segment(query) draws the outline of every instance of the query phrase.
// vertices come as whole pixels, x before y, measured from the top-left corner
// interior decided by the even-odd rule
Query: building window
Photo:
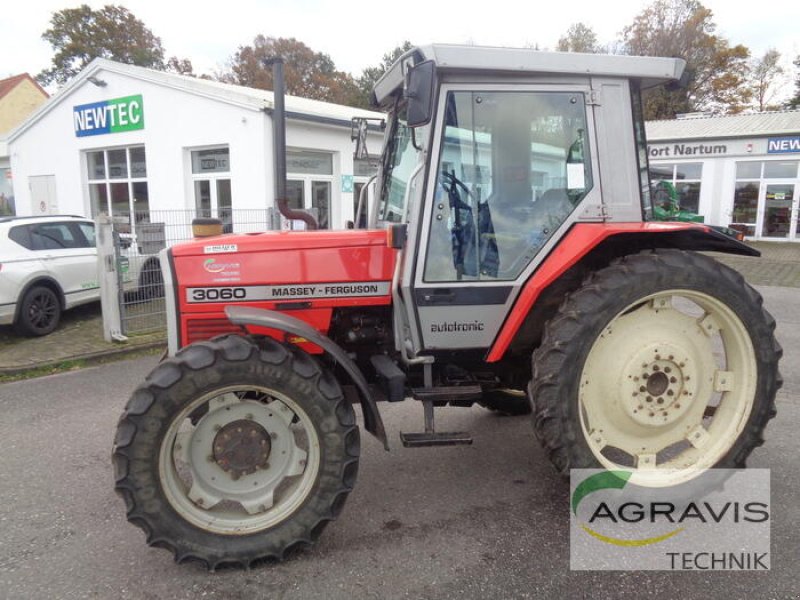
[[[755,235],[758,210],[759,183],[755,182],[743,182],[737,181],[735,186],[732,216],[733,225],[738,229],[744,232],[746,236],[751,236]]]
[[[232,203],[230,166],[230,154],[228,146],[191,151],[191,158],[192,178],[194,190],[195,206],[198,217],[211,217],[220,219],[223,224],[223,232],[228,233],[233,232]]]
[[[698,214],[701,185],[703,163],[666,163],[654,164],[650,163],[650,170],[651,181],[653,189],[667,189],[672,188],[679,208],[686,211]],[[671,202],[672,198],[665,198],[666,202]],[[670,208],[662,206],[666,211]],[[656,202],[663,201],[657,198]]]
[[[778,239],[800,239],[800,229],[798,225],[798,191],[800,184],[798,171],[800,160],[774,160],[772,161],[742,161],[736,163],[736,181],[734,193],[732,214],[733,226],[749,236]]]
[[[141,146],[99,150],[87,152],[87,175],[90,199],[90,208],[92,219],[102,214],[123,218],[123,222],[119,223],[118,230],[123,233],[135,233],[136,222],[149,222],[150,216],[149,197],[145,148]]]
[[[290,208],[309,210],[315,217],[320,229],[328,229],[332,226],[330,220],[333,183],[333,154],[322,152],[289,150],[286,157],[287,171],[287,198]],[[287,228],[304,227],[304,223],[300,221],[295,221],[291,223],[284,222],[282,227]]]
[[[9,168],[0,168],[0,216],[11,216],[15,215],[15,203],[13,191],[11,169]]]

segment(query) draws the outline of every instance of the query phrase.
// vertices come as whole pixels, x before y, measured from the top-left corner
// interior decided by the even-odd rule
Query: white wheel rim
[[[159,475],[162,487],[170,504],[185,519],[201,529],[219,534],[236,535],[250,534],[273,527],[286,519],[300,507],[313,487],[319,471],[320,447],[318,435],[308,415],[287,396],[261,386],[235,386],[214,391],[190,402],[172,422],[162,442],[159,457]],[[247,461],[248,468],[241,470],[241,462],[230,464],[229,457],[247,444],[253,449],[263,448]],[[205,405],[208,411],[192,423],[191,415]]]
[[[752,341],[741,319],[722,301],[706,294],[688,290],[668,290],[646,297],[623,310],[606,326],[591,348],[584,366],[579,387],[579,408],[582,430],[592,453],[606,469],[633,469],[631,483],[651,487],[665,487],[688,481],[716,464],[732,447],[749,420],[755,397],[757,368]]]

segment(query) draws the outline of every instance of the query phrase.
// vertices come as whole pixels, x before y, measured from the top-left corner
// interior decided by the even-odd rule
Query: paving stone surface
[[[758,285],[780,287],[793,287],[800,288],[800,243],[754,242],[750,244],[762,253],[760,258],[716,253],[712,253],[715,258],[741,272],[751,285]]]
[[[64,313],[58,328],[49,335],[41,337],[23,337],[16,334],[11,326],[0,326],[0,374],[12,374],[29,369],[59,365],[70,361],[81,360],[89,361],[115,354],[127,354],[160,344],[167,345],[164,331],[130,337],[126,343],[106,342],[104,338],[100,302],[75,308]]]

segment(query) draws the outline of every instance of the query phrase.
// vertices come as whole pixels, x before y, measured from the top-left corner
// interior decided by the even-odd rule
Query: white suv
[[[86,303],[99,300],[100,296],[94,222],[88,219],[74,216],[47,216],[43,217],[0,217],[0,325],[13,324],[19,333],[37,336],[49,334],[58,325],[62,311]],[[137,278],[131,267],[137,267],[139,261],[130,261],[123,255],[120,266],[124,282],[136,288]],[[144,268],[151,279],[156,275],[151,272],[155,267],[148,262]]]

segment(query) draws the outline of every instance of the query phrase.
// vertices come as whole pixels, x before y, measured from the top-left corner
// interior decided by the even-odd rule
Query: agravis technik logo
[[[765,469],[727,470],[715,469],[702,473],[676,487],[647,487],[635,484],[634,472],[622,469],[606,470],[572,470],[572,492],[570,496],[570,568],[585,570],[763,570],[770,569],[770,524],[769,471]]]

